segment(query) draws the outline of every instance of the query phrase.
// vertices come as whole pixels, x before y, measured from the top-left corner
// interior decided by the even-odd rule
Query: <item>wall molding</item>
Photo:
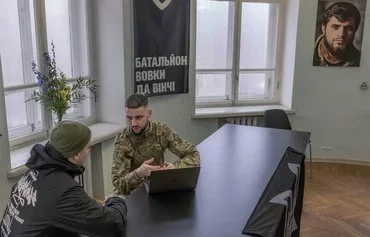
[[[330,158],[318,157],[314,157],[316,158],[312,158],[312,162],[315,163],[331,163],[342,164],[355,165],[366,166],[370,166],[370,161],[362,161],[347,159]],[[309,163],[309,157],[306,156],[306,160],[305,161]]]

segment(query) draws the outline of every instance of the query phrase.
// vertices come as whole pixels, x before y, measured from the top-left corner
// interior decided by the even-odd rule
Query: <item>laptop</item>
[[[196,188],[200,170],[200,167],[189,167],[185,168],[177,168],[173,169],[152,171],[150,177],[149,175],[149,180],[145,181],[144,184],[149,194],[154,194],[159,193],[181,191],[186,191],[193,190]]]

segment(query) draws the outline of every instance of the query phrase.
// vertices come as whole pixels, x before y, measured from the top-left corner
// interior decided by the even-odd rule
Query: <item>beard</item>
[[[327,48],[332,54],[334,56],[340,58],[346,55],[346,52],[349,44],[343,45],[341,48],[340,46],[334,47],[334,42],[330,43],[325,39],[325,44]]]
[[[145,132],[148,126],[148,123],[142,128],[138,126],[131,127],[131,132],[135,134],[136,135],[140,135],[144,133],[144,130]],[[139,132],[136,132],[132,129],[135,128],[140,128]]]

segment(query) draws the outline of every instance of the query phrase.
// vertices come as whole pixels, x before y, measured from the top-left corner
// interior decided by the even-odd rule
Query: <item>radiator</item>
[[[262,117],[256,116],[241,116],[243,117],[238,117],[220,118],[219,121],[219,127],[223,126],[226,123],[241,125],[254,126],[258,126],[259,124],[259,120],[263,118]]]

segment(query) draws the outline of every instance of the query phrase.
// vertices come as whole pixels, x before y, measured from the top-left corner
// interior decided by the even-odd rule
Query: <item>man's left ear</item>
[[[152,109],[149,109],[148,112],[150,118],[152,114]]]
[[[78,153],[73,156],[73,160],[76,161],[79,159],[80,153]]]
[[[326,27],[323,23],[321,26],[322,34],[325,34],[326,29],[324,28]]]

